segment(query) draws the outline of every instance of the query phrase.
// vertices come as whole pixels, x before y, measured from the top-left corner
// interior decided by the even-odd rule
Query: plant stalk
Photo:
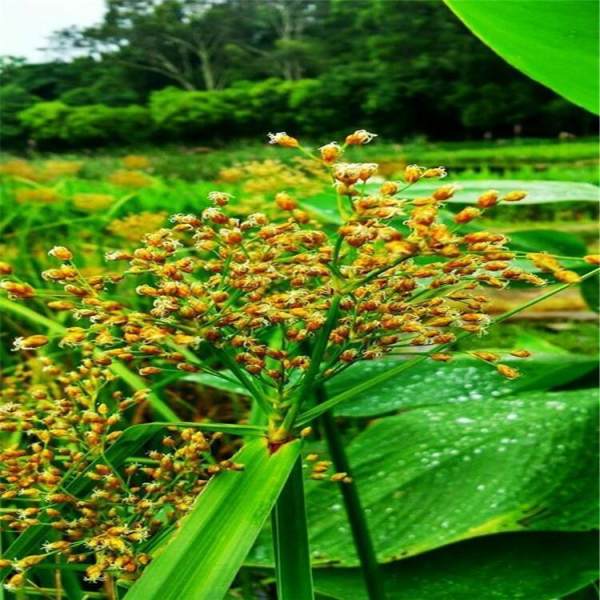
[[[271,514],[276,571],[277,593],[278,600],[313,600],[314,598],[310,551],[308,536],[302,469],[302,459],[300,455],[297,460]]]
[[[342,437],[332,414],[328,411],[321,415],[320,421],[333,464],[337,472],[346,472],[351,479],[350,483],[339,483],[356,550],[359,557],[363,576],[369,599],[374,600],[385,600],[383,581],[377,561],[365,514],[361,504],[356,484],[352,477],[352,470],[345,451]],[[322,401],[324,397],[324,389],[320,388],[317,394],[318,401]]]

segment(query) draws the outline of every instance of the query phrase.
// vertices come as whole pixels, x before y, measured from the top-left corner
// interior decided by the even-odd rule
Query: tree
[[[114,61],[128,68],[145,70],[154,73],[188,90],[193,90],[202,87],[208,90],[220,88],[225,84],[224,70],[226,59],[223,47],[234,26],[232,3],[225,3],[214,0],[107,0],[107,12],[101,24],[80,30],[71,28],[58,33],[57,43],[83,48],[109,62]]]

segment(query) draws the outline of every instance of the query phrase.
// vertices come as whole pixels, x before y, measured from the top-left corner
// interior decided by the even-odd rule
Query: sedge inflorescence
[[[106,356],[128,363],[146,378],[168,369],[190,372],[208,369],[196,356],[209,352],[247,388],[269,414],[274,437],[289,436],[299,406],[317,387],[354,363],[424,347],[433,360],[447,361],[453,357],[448,350],[460,334],[484,334],[490,322],[485,288],[503,288],[515,280],[541,287],[546,280],[517,262],[505,235],[475,228],[471,222],[498,203],[523,200],[525,192],[515,191],[503,196],[492,190],[481,195],[475,204],[453,215],[443,207],[456,191],[453,185],[440,185],[432,194],[418,198],[406,191],[421,180],[441,179],[447,174],[443,167],[406,166],[403,181],[370,182],[377,176],[377,164],[348,162],[343,158],[350,146],[368,143],[376,136],[360,129],[340,143],[324,144],[315,155],[303,148],[298,140],[284,133],[270,134],[271,142],[307,153],[329,178],[334,189],[341,223],[330,233],[305,217],[298,200],[285,192],[275,198],[283,216],[273,220],[260,211],[240,218],[229,212],[230,194],[215,191],[208,196],[213,206],[198,214],[175,214],[169,226],[145,235],[135,251],[117,249],[106,254],[109,260],[127,263],[124,274],[83,278],[66,252],[53,251],[53,256],[63,264],[42,274],[46,280],[64,286],[64,296],[52,308],[70,310],[82,325],[71,328],[59,343],[71,345],[90,343]],[[113,299],[110,288],[122,280],[138,279],[136,291],[143,301],[138,306]],[[573,282],[578,276],[547,261],[543,264],[560,280]],[[518,370],[491,359],[500,373],[510,378],[518,377]],[[543,255],[535,254],[533,263],[540,266]]]
[[[153,541],[170,530],[191,508],[194,500],[211,477],[222,471],[243,469],[242,465],[213,458],[221,434],[208,434],[191,427],[157,428],[154,444],[137,448],[142,457],[129,456],[117,466],[113,461],[117,458],[109,449],[122,436],[127,414],[147,401],[148,390],[140,390],[128,397],[118,391],[106,392],[115,378],[109,367],[111,359],[82,346],[84,358],[76,369],[68,371],[45,357],[22,364],[3,383],[0,407],[0,431],[27,439],[27,444],[9,445],[0,452],[0,497],[5,508],[0,516],[1,530],[18,534],[31,530],[41,530],[45,539],[42,553],[0,560],[0,567],[16,571],[7,580],[8,589],[17,589],[26,579],[28,570],[44,561],[60,559],[69,563],[84,563],[86,580],[94,583],[110,576],[132,580],[149,561]],[[31,336],[39,338],[22,341],[22,349],[36,348],[44,343],[43,336]]]

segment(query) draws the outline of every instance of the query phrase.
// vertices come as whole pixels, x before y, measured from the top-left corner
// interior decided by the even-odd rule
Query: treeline
[[[124,0],[108,0],[104,21],[95,27],[57,32],[52,46],[67,56],[77,49],[75,60],[31,66],[14,59],[3,60],[0,100],[4,146],[23,145],[30,139],[46,147],[76,147],[155,140],[200,141],[259,135],[274,129],[321,138],[358,126],[371,128],[393,140],[420,134],[436,139],[510,135],[516,131],[528,136],[555,135],[564,130],[577,134],[594,133],[595,118],[515,71],[465,29],[440,1],[391,0]]]

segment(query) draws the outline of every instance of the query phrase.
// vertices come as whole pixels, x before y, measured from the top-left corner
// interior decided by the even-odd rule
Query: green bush
[[[19,118],[24,128],[28,131],[31,138],[38,142],[58,142],[64,138],[65,123],[71,109],[63,103],[58,101],[52,102],[40,102],[19,113]]]
[[[354,81],[349,77],[342,75],[337,74],[316,79],[309,79],[296,82],[290,97],[289,108],[298,132],[315,135],[347,133],[348,124],[358,124],[364,127],[370,126],[361,110],[361,105],[364,96],[360,88],[360,81]]]
[[[6,93],[12,100],[4,102],[4,139],[22,141],[29,135],[44,146],[81,147],[145,141],[153,137],[165,140],[192,141],[199,144],[232,138],[264,136],[267,131],[287,131],[293,135],[337,137],[347,132],[349,126],[365,127],[396,140],[421,128],[424,113],[431,123],[451,119],[460,127],[476,132],[495,131],[502,127],[551,118],[566,132],[579,112],[561,100],[549,104],[537,115],[528,114],[530,103],[525,102],[526,90],[520,90],[520,81],[504,86],[490,83],[481,86],[481,98],[465,102],[462,110],[453,114],[434,106],[424,95],[421,99],[421,113],[411,111],[410,103],[397,94],[397,86],[386,87],[385,82],[374,81],[373,74],[349,70],[292,82],[273,78],[257,82],[243,81],[223,90],[191,91],[170,87],[152,93],[148,106],[111,106],[93,102],[93,98],[105,98],[89,89],[75,89],[61,97],[66,101],[40,102],[23,110],[20,121],[14,116],[32,101],[24,90],[6,85]],[[454,100],[466,92],[457,88]],[[578,127],[586,125],[582,120]]]
[[[12,144],[26,141],[26,130],[18,117],[19,113],[32,106],[38,99],[23,88],[15,84],[9,84],[0,86],[0,122],[2,130],[2,140],[3,144]]]
[[[108,107],[99,104],[95,105],[70,107],[64,124],[64,128],[62,132],[62,138],[70,144],[79,145],[89,143],[95,144],[108,141],[112,133],[111,128],[111,124],[112,110]]]
[[[111,108],[111,126],[114,133],[115,139],[120,140],[126,143],[143,141],[150,138],[153,134],[154,126],[149,109],[145,107],[137,105],[131,105],[123,107],[115,107]]]
[[[185,91],[172,87],[151,94],[150,103],[150,114],[159,131],[167,137],[187,138],[218,133],[219,129],[231,120],[235,108],[228,102],[227,94],[223,92],[195,91]]]
[[[275,131],[286,130],[294,120],[290,104],[291,95],[294,89],[298,86],[299,82],[284,81],[276,78],[270,78],[260,82],[245,82],[229,90],[238,95],[240,101],[235,110],[236,123],[246,132],[255,135],[264,133],[270,130]]]
[[[61,102],[41,102],[27,109],[19,114],[20,121],[33,139],[40,143],[76,147],[101,145],[116,142],[138,142],[149,137],[153,129],[149,111],[142,106],[110,107],[100,104],[81,106],[68,106]]]

